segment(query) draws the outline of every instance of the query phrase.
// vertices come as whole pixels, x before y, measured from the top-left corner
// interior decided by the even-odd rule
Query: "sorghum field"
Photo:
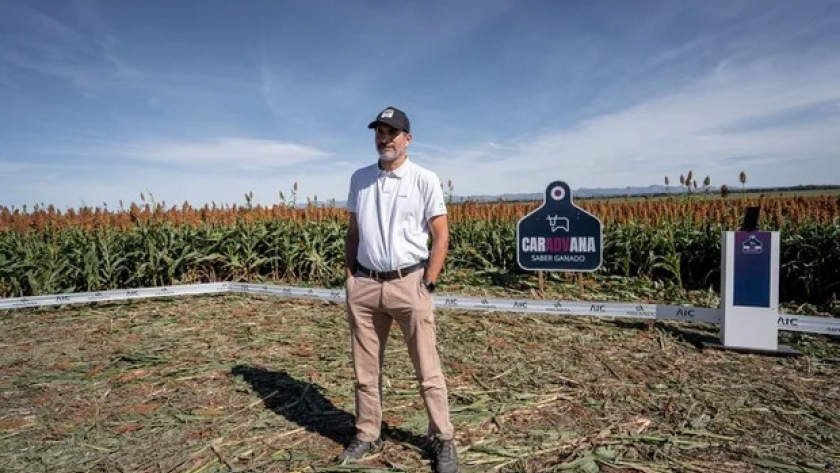
[[[114,211],[102,208],[89,208],[61,213],[50,207],[25,211],[0,207],[0,296],[5,297],[195,282],[279,280],[336,287],[341,285],[346,216],[345,209],[314,204],[302,209],[292,205],[194,208],[185,203],[181,208],[145,203]],[[600,218],[604,226],[604,264],[597,274],[645,278],[687,289],[718,289],[721,231],[738,229],[746,206],[761,207],[760,228],[782,232],[781,299],[826,307],[835,302],[840,285],[840,195],[796,196],[782,195],[733,199],[705,198],[701,195],[666,199],[583,201],[578,205]],[[516,221],[541,203],[498,203],[465,203],[450,206],[451,230],[450,253],[443,276],[444,283],[468,280],[477,284],[504,285],[532,283],[533,275],[521,271],[516,264]],[[562,280],[561,274],[549,275]]]
[[[393,329],[386,353],[384,395],[385,449],[359,464],[339,465],[332,460],[353,434],[353,381],[344,308],[341,304],[226,294],[0,312],[0,471],[188,473],[432,472],[424,450],[425,415],[398,327]],[[463,472],[614,473],[840,472],[840,342],[835,338],[782,331],[779,341],[802,351],[802,357],[774,357],[699,349],[699,341],[718,336],[715,326],[661,320],[652,326],[632,320],[438,310],[436,319]],[[514,239],[516,221],[540,203],[463,204],[450,206],[452,238],[440,294],[676,303],[716,307],[720,231],[738,228],[744,206],[761,206],[761,228],[782,231],[783,311],[839,317],[840,203],[837,196],[707,199],[695,198],[578,202],[604,222],[604,267],[579,281],[550,272],[541,294],[534,275],[517,270]],[[0,296],[11,296],[225,280],[340,287],[345,215],[342,209],[319,206],[169,208],[145,203],[118,210],[92,209],[63,213],[44,207],[25,212],[0,209]]]

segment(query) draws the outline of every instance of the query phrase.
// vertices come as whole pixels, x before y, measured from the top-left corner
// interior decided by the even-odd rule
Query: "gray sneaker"
[[[337,459],[340,463],[346,460],[357,460],[362,458],[368,454],[377,452],[382,447],[382,443],[381,439],[374,440],[373,442],[365,442],[356,437],[355,437],[345,449],[342,453],[338,455]]]
[[[458,473],[458,454],[454,440],[436,440],[433,447],[433,455],[436,473]]]

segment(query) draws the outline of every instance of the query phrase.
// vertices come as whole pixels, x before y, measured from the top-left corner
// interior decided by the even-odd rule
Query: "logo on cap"
[[[381,113],[380,118],[392,118],[394,113],[395,112],[391,109],[386,109]]]

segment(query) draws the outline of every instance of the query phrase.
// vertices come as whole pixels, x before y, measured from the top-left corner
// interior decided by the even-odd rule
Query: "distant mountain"
[[[572,190],[574,200],[576,199],[622,197],[661,196],[685,194],[685,188],[679,185],[667,187],[662,185],[650,185],[648,186],[630,186],[622,188],[581,188]],[[840,190],[840,185],[798,185],[796,186],[774,187],[751,187],[729,186],[728,192],[732,194],[743,193],[761,193],[798,192],[818,190]],[[458,196],[452,198],[453,202],[475,201],[484,202],[489,201],[493,202],[501,200],[508,201],[542,201],[545,193],[539,192],[537,193],[516,193],[497,195]],[[708,193],[713,194],[720,194],[720,186],[710,186],[706,189],[701,187],[690,190],[694,194]]]
[[[607,197],[618,196],[638,196],[649,195],[666,194],[670,191],[667,187],[659,185],[651,185],[647,186],[630,186],[622,188],[581,188],[572,190],[573,198]],[[480,202],[505,200],[506,201],[526,201],[543,200],[544,192],[536,193],[518,193],[495,195],[459,196],[454,196],[452,200],[455,202],[472,201],[480,201]],[[675,193],[679,191],[671,187],[670,192]],[[716,188],[712,191],[717,192]]]
[[[620,188],[584,188],[573,190],[573,198],[607,197],[616,196],[639,196],[644,195],[667,194],[669,189],[664,186],[658,185],[652,185],[644,187],[640,186]],[[467,201],[480,202],[515,201],[542,201],[544,193],[539,192],[537,193],[509,193],[497,195],[484,195],[456,196],[451,197],[452,202],[459,203]],[[346,201],[339,201],[334,204],[338,207],[346,207]],[[677,193],[678,191],[672,188],[671,193]],[[717,188],[713,190],[717,193]]]
[[[671,194],[677,195],[685,192],[683,186],[677,185],[668,187],[661,185],[651,185],[647,186],[631,186],[620,188],[587,188],[573,189],[573,199],[620,197],[660,196]],[[536,192],[534,193],[509,193],[497,195],[485,195],[453,196],[451,200],[455,203],[459,203],[467,201],[479,202],[516,201],[543,201],[544,192]],[[761,188],[752,188],[748,187],[743,190],[739,187],[730,186],[728,191],[732,194],[743,192],[751,193],[764,192],[802,191],[820,189],[840,189],[839,185],[802,185],[798,186]],[[692,189],[692,193],[701,193],[705,192],[719,194],[721,189],[717,186],[710,186],[707,191],[702,188]],[[346,207],[346,201],[339,201],[334,203],[336,207]]]

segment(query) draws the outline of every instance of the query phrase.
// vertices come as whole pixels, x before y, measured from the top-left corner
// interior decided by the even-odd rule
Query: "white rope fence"
[[[723,313],[721,309],[671,305],[529,299],[463,297],[452,295],[435,295],[434,300],[437,309],[491,312],[522,313],[549,315],[629,318],[651,320],[671,320],[715,324],[721,324]],[[27,309],[54,306],[194,295],[226,293],[260,294],[292,299],[301,299],[340,302],[345,301],[345,291],[341,289],[328,289],[244,283],[230,283],[225,282],[90,292],[59,294],[0,299],[0,310]],[[840,319],[835,318],[786,314],[780,313],[776,322],[779,330],[840,336]]]

